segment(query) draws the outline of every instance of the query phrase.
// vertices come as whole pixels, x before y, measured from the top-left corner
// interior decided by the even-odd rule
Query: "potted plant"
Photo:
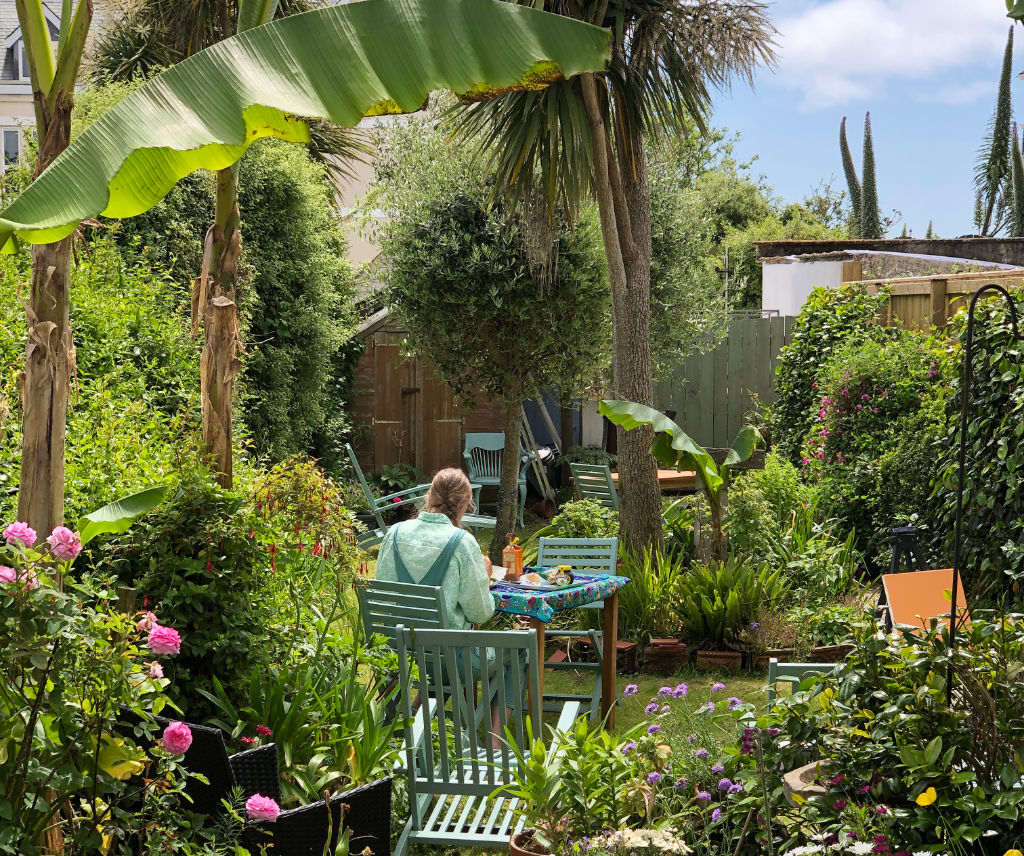
[[[815,607],[802,606],[791,609],[787,616],[794,624],[801,628],[801,640],[805,642],[801,647],[807,662],[818,663],[833,663],[845,658],[853,648],[849,641],[852,623],[861,615],[861,608],[839,604],[829,604]]]
[[[559,803],[559,792],[561,788],[560,767],[561,757],[556,745],[547,748],[542,739],[534,736],[531,722],[526,720],[528,754],[517,746],[510,731],[506,736],[517,762],[512,769],[513,782],[498,788],[492,796],[519,800],[513,813],[525,824],[520,830],[510,836],[509,850],[511,856],[533,856],[558,852],[561,841],[561,829]]]
[[[787,588],[779,570],[772,570],[766,565],[758,566],[731,558],[724,562],[712,562],[706,565],[696,564],[679,584],[678,595],[686,638],[698,648],[696,665],[698,669],[723,669],[734,672],[738,671],[742,662],[741,643],[737,640],[744,628],[748,628],[758,610],[780,598]]]
[[[753,671],[766,671],[770,659],[775,658],[782,662],[792,662],[797,660],[798,642],[802,627],[787,614],[774,609],[763,609],[758,612],[754,619],[737,636],[737,645],[749,654],[749,661]]]

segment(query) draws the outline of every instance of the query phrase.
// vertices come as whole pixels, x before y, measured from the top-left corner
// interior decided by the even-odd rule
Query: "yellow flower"
[[[1005,852],[1004,856],[1024,856],[1019,849],[1012,849]]]
[[[937,793],[934,787],[929,787],[916,798],[916,804],[923,807],[930,805],[936,801],[937,797]]]

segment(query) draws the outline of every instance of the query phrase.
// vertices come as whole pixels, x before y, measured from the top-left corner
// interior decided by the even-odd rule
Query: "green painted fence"
[[[666,379],[656,384],[654,395],[656,408],[675,412],[675,419],[698,444],[713,447],[728,447],[743,424],[744,418],[752,406],[751,392],[767,405],[774,402],[773,380],[781,348],[791,340],[794,317],[770,317],[766,318],[734,318],[730,320],[728,334],[716,348],[704,354],[697,354],[681,362]]]

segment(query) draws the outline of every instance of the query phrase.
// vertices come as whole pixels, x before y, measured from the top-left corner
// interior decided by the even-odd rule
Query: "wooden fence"
[[[926,330],[933,326],[942,329],[959,308],[968,304],[972,294],[988,283],[997,283],[1005,287],[1021,287],[1024,282],[1024,270],[1016,269],[1004,271],[944,275],[940,277],[919,277],[888,280],[869,280],[862,283],[870,293],[876,293],[884,287],[888,287],[890,296],[880,321],[887,326],[897,324],[908,329]]]
[[[744,418],[752,407],[752,393],[765,403],[774,403],[774,376],[780,350],[791,338],[793,317],[770,317],[766,318],[736,318],[731,320],[726,338],[715,349],[703,354],[695,354],[676,367],[669,378],[656,384],[654,398],[657,409],[675,412],[675,420],[699,445],[728,448],[743,424]]]

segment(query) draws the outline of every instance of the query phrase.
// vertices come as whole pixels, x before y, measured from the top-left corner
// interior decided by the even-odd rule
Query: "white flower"
[[[808,854],[814,854],[823,852],[821,846],[814,844],[809,844],[796,847],[786,852],[783,856],[808,856]]]
[[[870,842],[858,841],[848,845],[847,848],[847,852],[863,856],[863,854],[870,854],[873,850],[873,844]]]

